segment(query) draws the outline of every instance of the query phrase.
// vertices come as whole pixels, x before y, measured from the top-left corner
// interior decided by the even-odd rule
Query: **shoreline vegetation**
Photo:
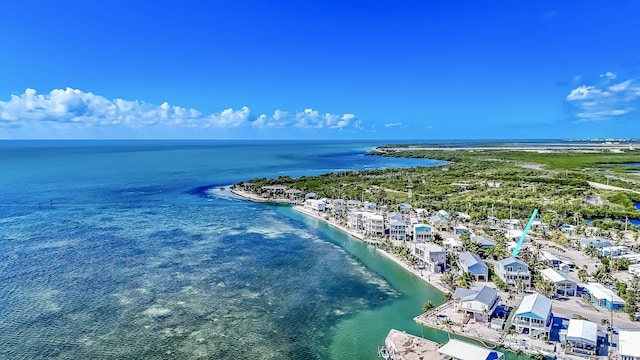
[[[444,238],[461,240],[466,251],[482,254],[488,264],[508,256],[503,224],[525,224],[533,208],[539,209],[539,225],[529,232],[539,254],[541,246],[563,252],[568,248],[579,249],[579,236],[609,238],[627,246],[632,252],[640,250],[640,191],[640,152],[631,145],[622,146],[505,148],[487,147],[435,149],[430,147],[384,146],[376,148],[366,155],[431,159],[443,161],[441,165],[423,167],[349,171],[294,178],[285,175],[274,179],[256,178],[230,186],[232,193],[252,201],[291,204],[295,210],[332,226],[362,241],[376,246],[378,252],[443,293],[443,306],[427,302],[422,313],[413,319],[420,324],[495,346],[504,346],[534,356],[554,353],[543,340],[534,347],[523,347],[522,343],[504,336],[493,338],[477,333],[476,337],[462,325],[456,332],[450,323],[427,319],[450,305],[455,287],[469,287],[474,282],[446,271],[425,271],[404,239],[393,238],[389,232],[371,231],[355,226],[349,212],[368,212],[382,215],[408,208],[405,219],[417,217],[419,224],[440,213],[447,214],[448,229],[437,229],[430,241],[442,247]],[[455,225],[498,241],[495,247],[486,252],[471,243],[455,230]],[[515,304],[522,298],[492,277],[503,299]],[[602,271],[586,272],[588,264],[577,274],[582,278],[592,276],[594,280],[606,282]],[[525,249],[529,263],[538,274],[541,265],[532,254],[536,250]],[[538,292],[548,294],[548,285],[537,276],[534,286]],[[456,257],[447,253],[445,269],[456,268]]]

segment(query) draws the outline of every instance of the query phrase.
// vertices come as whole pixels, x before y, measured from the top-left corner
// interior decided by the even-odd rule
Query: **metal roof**
[[[589,283],[584,286],[592,297],[601,300],[606,300],[615,304],[625,304],[624,300],[611,290],[605,287],[599,283]]]
[[[528,265],[525,263],[524,262],[512,257],[508,257],[497,262],[505,266],[515,264],[519,265],[528,270]]]
[[[492,240],[484,236],[473,236],[469,238],[471,239],[470,240],[481,245],[486,246],[494,246],[495,244]]]
[[[487,274],[487,265],[476,255],[472,253],[467,251],[459,255],[458,261],[466,267],[466,270],[474,273]]]
[[[551,312],[552,305],[552,301],[546,297],[540,294],[532,294],[524,297],[521,303],[516,312],[516,315],[524,315],[528,317],[535,317],[541,320],[546,320]]]
[[[551,281],[555,283],[565,281],[576,283],[576,281],[571,278],[565,273],[552,268],[548,268],[541,271],[541,275]]]
[[[597,342],[597,324],[586,320],[570,319],[568,328],[566,336],[567,340],[579,341],[585,343],[596,346]]]
[[[495,350],[491,350],[455,339],[451,339],[448,343],[441,347],[438,351],[439,353],[456,359],[465,360],[495,360],[503,358],[504,354]]]
[[[618,350],[620,356],[640,357],[640,331],[621,330],[619,331]]]
[[[497,296],[497,289],[485,286],[477,286],[470,289],[460,288],[456,288],[453,297],[455,299],[459,299],[462,301],[478,301],[488,306],[494,303]]]

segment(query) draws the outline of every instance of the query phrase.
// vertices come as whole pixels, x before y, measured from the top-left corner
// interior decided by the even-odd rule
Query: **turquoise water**
[[[360,142],[281,142],[67,141],[63,142],[0,142],[0,305],[0,358],[58,359],[87,358],[158,359],[372,359],[390,327],[441,341],[446,340],[446,334],[419,327],[412,320],[426,300],[439,301],[440,294],[367,246],[313,219],[307,218],[287,207],[250,203],[213,188],[258,176],[315,174],[335,170],[437,164],[426,160],[366,157],[361,154],[378,143]]]

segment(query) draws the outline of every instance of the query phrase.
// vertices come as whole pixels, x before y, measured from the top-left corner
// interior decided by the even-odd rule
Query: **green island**
[[[533,208],[538,208],[548,224],[560,225],[565,223],[579,226],[583,220],[593,220],[593,225],[605,229],[622,230],[624,226],[619,219],[640,219],[640,214],[633,204],[640,201],[640,180],[640,169],[624,164],[640,162],[640,151],[636,150],[621,152],[582,152],[561,150],[544,153],[525,151],[507,151],[493,150],[479,151],[457,150],[415,150],[386,146],[368,154],[395,157],[424,158],[449,162],[440,166],[343,172],[295,178],[284,176],[273,179],[254,179],[242,184],[257,194],[262,194],[261,187],[269,185],[284,185],[300,190],[314,192],[320,197],[355,199],[383,204],[411,203],[416,207],[432,211],[444,209],[450,212],[462,211],[468,213],[472,220],[483,219],[491,215],[500,218],[508,218],[510,210],[512,218],[527,219]],[[407,194],[411,188],[411,199]]]
[[[520,149],[487,147],[460,149],[447,149],[418,145],[389,145],[379,147],[367,154],[373,156],[420,158],[442,161],[432,166],[340,172],[295,178],[284,176],[271,179],[257,178],[235,184],[231,191],[254,200],[295,204],[294,209],[323,221],[375,246],[377,250],[443,293],[442,302],[428,300],[414,319],[418,324],[474,340],[491,349],[507,349],[536,358],[572,359],[584,355],[601,357],[616,351],[610,344],[618,330],[625,336],[637,336],[640,332],[633,332],[640,317],[640,253],[640,151],[629,148],[560,148]],[[596,339],[569,339],[561,332],[587,326],[600,327],[599,334],[610,334]],[[481,312],[465,305],[467,300],[481,293],[493,300]],[[537,320],[522,320],[546,306],[548,310]],[[524,228],[534,209],[538,209],[535,226]],[[532,307],[522,316],[522,306]],[[484,266],[483,274],[474,271]],[[469,262],[480,264],[471,269]],[[512,273],[511,266],[519,268]]]

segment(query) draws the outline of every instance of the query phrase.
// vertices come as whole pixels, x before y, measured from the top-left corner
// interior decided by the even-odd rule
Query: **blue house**
[[[464,272],[468,272],[475,276],[476,281],[488,281],[488,268],[486,264],[476,255],[472,253],[467,251],[459,255],[458,261],[457,263],[459,268]]]
[[[492,240],[487,237],[483,236],[471,236],[470,239],[471,241],[476,243],[478,244],[484,249],[490,248],[495,246],[495,244]]]
[[[591,299],[594,305],[607,308],[609,310],[618,310],[623,308],[625,304],[625,301],[619,297],[617,293],[612,290],[605,287],[599,283],[589,283],[584,286],[584,289]]]

